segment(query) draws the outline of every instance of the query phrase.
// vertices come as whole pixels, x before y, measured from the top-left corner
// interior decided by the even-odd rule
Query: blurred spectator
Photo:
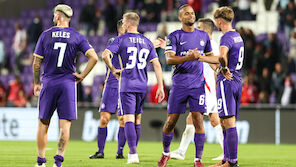
[[[268,50],[271,49],[271,59],[273,60],[273,64],[275,64],[275,62],[280,61],[281,61],[282,55],[282,49],[280,49],[284,46],[280,46],[279,42],[278,44],[278,39],[276,34],[274,33],[269,33],[268,36],[268,38],[264,40],[264,44],[265,46]]]
[[[134,0],[134,5],[133,3],[134,10],[141,9],[143,8],[144,4],[144,0]]]
[[[260,79],[259,86],[259,90],[258,103],[267,103],[269,102],[270,88],[271,79],[269,70],[267,69],[269,68],[263,68],[261,77],[259,77]]]
[[[153,104],[157,104],[158,102],[158,96],[156,99],[156,93],[158,88],[158,84],[156,84],[152,86],[148,96],[149,98],[149,102]],[[162,102],[160,103],[167,101],[168,97],[168,92],[165,86],[164,82],[163,81],[164,93],[165,91],[165,96]]]
[[[202,0],[187,0],[187,3],[192,6],[195,12],[196,17],[197,19],[203,16],[202,11]]]
[[[250,103],[257,103],[258,97],[258,89],[254,81],[254,73],[249,73],[249,75],[245,77],[244,76],[244,81],[242,89],[241,102],[242,105],[246,105]]]
[[[245,45],[245,49],[244,64],[243,72],[246,73],[253,67],[253,62],[254,52],[256,44],[256,38],[252,30],[250,29],[246,29],[240,28],[238,32],[240,33],[244,41]]]
[[[21,81],[20,76],[16,76],[14,80],[10,81],[9,86],[8,102],[9,107],[10,106],[14,106],[14,101],[16,101],[17,100],[19,95],[18,92],[19,92],[24,89],[24,87]]]
[[[231,6],[231,0],[216,0],[216,2],[218,2],[219,7],[226,6]]]
[[[39,37],[43,31],[43,27],[41,19],[39,15],[36,15],[33,20],[31,24],[29,26],[27,30],[28,38],[28,42],[29,46],[31,43],[33,51],[35,50],[35,46],[37,43]]]
[[[19,107],[26,107],[27,105],[27,101],[28,103],[24,90],[21,89],[18,93],[18,95],[16,99],[14,101],[14,106]]]
[[[284,11],[286,8],[290,0],[280,0],[278,3],[277,8],[278,13],[279,11],[279,26],[280,30],[283,30],[284,26],[283,28],[285,19],[284,16]]]
[[[285,77],[285,73],[283,72],[281,63],[277,62],[275,65],[275,70],[272,75],[271,90],[272,90],[274,95],[275,95],[275,103],[279,104],[280,102],[281,104],[281,99],[283,91],[284,86],[283,88]]]
[[[243,20],[250,20],[252,19],[252,15],[250,9],[250,0],[238,0],[238,21]]]
[[[6,97],[7,98],[6,90],[2,82],[0,80],[0,107],[5,107],[6,105],[6,99],[7,101]]]
[[[286,105],[291,103],[292,94],[293,90],[293,84],[292,80],[290,76],[288,76],[285,78],[284,87],[283,94],[281,98],[281,105],[286,106]]]
[[[296,17],[295,6],[293,1],[290,1],[287,6],[285,10],[283,11],[285,28],[286,39],[289,39],[291,31],[292,31],[294,24],[294,20]]]
[[[82,106],[88,107],[92,106],[93,99],[92,98],[92,92],[91,87],[86,87],[83,101],[84,105]]]
[[[162,8],[161,15],[161,20],[162,22],[169,21],[177,21],[178,19],[178,10],[177,12],[178,6],[177,8],[178,1],[176,0],[164,0],[162,1],[161,10]]]
[[[262,92],[266,92],[268,97],[271,91],[270,88],[271,88],[270,86],[271,82],[271,78],[270,74],[269,69],[265,67],[264,69],[263,67],[262,74],[259,78],[260,78],[259,87],[259,91]]]
[[[274,68],[274,61],[271,56],[272,54],[272,49],[270,48],[268,48],[266,52],[262,55],[259,55],[258,63],[257,66],[258,74],[260,75],[262,72],[263,68],[267,68],[268,70],[272,72]]]
[[[289,42],[290,44],[290,49],[288,55],[288,56],[294,60],[295,62],[296,58],[296,31],[294,32],[292,32],[291,35]]]
[[[16,71],[17,73],[21,72],[23,67],[22,66],[22,62],[23,56],[25,53],[27,46],[27,36],[26,32],[17,21],[15,24],[15,29],[16,31],[13,42],[12,47],[15,53],[16,58],[15,56]]]
[[[117,12],[118,10],[117,16],[117,20],[123,19],[122,18],[123,14],[126,12],[127,8],[127,2],[128,4],[127,0],[117,0]]]
[[[5,45],[1,37],[0,38],[0,75],[1,73],[2,68],[4,68],[5,64]]]
[[[104,9],[103,14],[105,18],[105,20],[108,30],[109,33],[115,33],[117,28],[116,29],[117,23],[117,12],[113,5],[107,0],[105,0],[104,3]]]
[[[144,6],[142,16],[144,17],[143,21],[148,22],[159,22],[160,20],[160,4],[157,3],[156,0],[146,0]]]
[[[90,32],[92,29],[96,35],[97,31],[98,25],[101,15],[101,13],[98,8],[97,10],[95,3],[95,0],[90,0],[88,4],[87,4],[83,7],[79,17],[79,22],[85,26],[85,29],[88,36]]]

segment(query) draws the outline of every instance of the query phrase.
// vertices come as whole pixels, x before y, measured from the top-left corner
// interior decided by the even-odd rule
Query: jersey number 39
[[[145,68],[147,63],[146,60],[150,52],[148,49],[145,48],[141,49],[138,53],[138,51],[137,47],[129,47],[127,48],[127,52],[129,55],[130,53],[128,61],[129,60],[130,61],[126,64],[126,68],[124,69],[131,69],[135,67],[137,64],[137,68],[139,69],[143,69]],[[138,64],[137,62],[137,56],[139,60]]]

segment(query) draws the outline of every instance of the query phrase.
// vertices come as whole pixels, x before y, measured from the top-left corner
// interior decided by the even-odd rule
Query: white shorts
[[[217,104],[216,90],[214,86],[210,87],[210,86],[206,84],[205,87],[206,103],[206,113],[203,114],[205,115],[209,115],[211,113],[218,113]]]

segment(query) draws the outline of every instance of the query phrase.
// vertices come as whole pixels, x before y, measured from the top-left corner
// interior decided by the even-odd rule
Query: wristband
[[[222,66],[220,67],[224,70],[228,69],[227,65],[226,67],[222,67]]]

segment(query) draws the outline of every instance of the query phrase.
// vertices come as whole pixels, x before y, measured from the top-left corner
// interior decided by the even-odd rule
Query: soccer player
[[[222,128],[220,124],[220,121],[217,108],[216,87],[216,69],[218,68],[218,64],[213,64],[203,63],[204,71],[204,75],[206,82],[205,87],[207,112],[204,114],[209,116],[210,122],[216,132],[216,136],[221,146],[223,151],[223,135]],[[192,116],[190,112],[186,121],[186,128],[183,133],[180,145],[178,149],[174,151],[172,151],[170,155],[172,159],[177,159],[184,160],[186,151],[190,143],[194,137],[194,128],[192,120]],[[198,29],[207,32],[210,38],[211,44],[213,50],[214,56],[219,56],[219,47],[217,43],[212,39],[212,33],[214,29],[214,22],[210,19],[206,18],[198,19]],[[220,155],[212,160],[222,160],[224,156],[223,153]]]
[[[244,43],[239,33],[235,31],[232,27],[232,21],[234,17],[234,13],[232,9],[228,7],[221,7],[214,11],[214,17],[216,24],[217,28],[222,31],[223,35],[220,41],[220,57],[210,57],[200,56],[200,54],[195,51],[190,51],[190,55],[192,53],[202,61],[210,63],[215,63],[220,62],[220,72],[217,77],[217,103],[219,116],[221,120],[221,124],[223,129],[224,139],[224,159],[211,167],[235,167],[239,166],[237,160],[238,138],[236,126],[236,119],[238,118],[240,101],[241,97],[242,88],[242,84],[241,69],[243,65],[244,53]]]
[[[166,50],[165,54],[168,65],[175,65],[175,69],[172,78],[173,83],[168,102],[167,111],[167,119],[163,128],[163,147],[164,151],[161,158],[158,163],[158,167],[165,167],[170,157],[169,147],[174,134],[174,128],[180,115],[181,114],[185,113],[187,102],[189,102],[189,108],[192,115],[192,119],[195,129],[195,135],[194,139],[196,148],[196,155],[194,161],[194,166],[198,167],[202,167],[201,159],[202,155],[205,138],[205,134],[203,124],[203,113],[206,112],[205,107],[205,89],[204,85],[205,83],[203,71],[203,63],[197,60],[196,56],[193,54],[188,54],[188,51],[194,49],[202,54],[209,55],[213,55],[209,36],[206,32],[195,29],[194,24],[196,17],[193,8],[187,4],[179,7],[179,19],[182,23],[182,29],[175,31],[168,36]]]
[[[67,5],[59,4],[54,9],[54,16],[53,20],[54,26],[41,34],[38,40],[34,54],[33,70],[34,80],[34,95],[39,97],[39,119],[37,137],[37,142],[38,154],[36,167],[40,166],[45,167],[46,160],[45,156],[45,152],[47,141],[47,132],[50,122],[50,120],[55,110],[57,109],[59,120],[59,128],[60,132],[58,142],[58,148],[57,153],[54,157],[55,161],[53,167],[61,167],[64,160],[64,155],[70,135],[71,120],[77,120],[76,105],[76,82],[82,81],[92,69],[96,63],[98,59],[97,55],[91,45],[87,42],[86,38],[73,29],[69,27],[69,23],[73,14],[72,8]],[[82,51],[89,59],[87,66],[81,74],[75,73],[75,59],[78,51]],[[41,63],[44,63],[44,72],[42,76],[42,82],[40,82],[40,69]]]
[[[123,15],[123,27],[128,32],[116,38],[107,48],[102,55],[103,59],[115,77],[119,79],[119,105],[123,114],[125,125],[125,135],[130,149],[127,164],[135,163],[139,163],[139,160],[137,152],[137,144],[139,140],[141,130],[140,126],[141,120],[141,115],[147,88],[147,70],[146,68],[147,62],[151,62],[153,65],[157,80],[158,88],[156,95],[159,99],[159,102],[163,100],[164,94],[161,67],[154,47],[151,41],[137,31],[140,18],[135,12],[128,12]],[[116,69],[112,63],[110,57],[113,55],[118,55],[120,61],[121,69]]]
[[[124,129],[124,123],[123,119],[122,112],[120,112],[120,108],[118,106],[118,80],[112,74],[109,68],[107,66],[107,71],[106,75],[104,91],[103,90],[103,95],[101,103],[99,110],[100,114],[100,121],[98,129],[98,133],[97,140],[98,150],[95,154],[90,156],[89,158],[92,159],[104,158],[104,151],[105,143],[107,135],[107,126],[112,114],[115,114],[117,109],[118,109],[118,119],[120,127],[119,126],[118,137],[118,148],[116,156],[116,159],[124,159],[123,152],[122,152],[126,141]],[[126,32],[122,26],[122,20],[122,19],[117,22],[118,37]],[[118,56],[113,56],[112,59],[112,63],[116,69],[121,69]],[[108,44],[109,46],[114,40],[114,38],[110,38]],[[113,55],[115,55],[114,52]]]

